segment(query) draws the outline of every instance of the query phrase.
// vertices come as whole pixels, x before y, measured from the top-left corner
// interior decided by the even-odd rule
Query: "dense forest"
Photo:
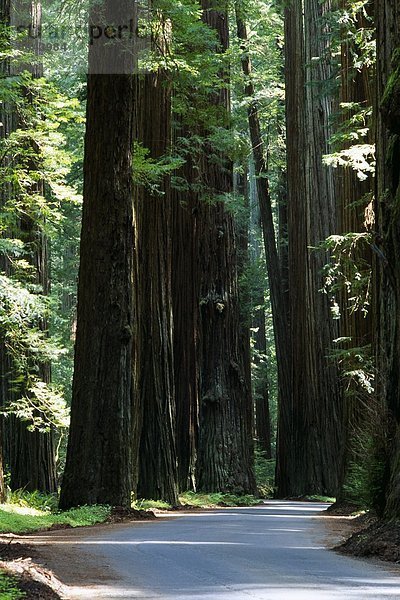
[[[129,507],[134,498],[164,500],[175,507],[186,490],[258,495],[257,473],[263,461],[276,466],[274,492],[277,498],[319,496],[372,508],[383,518],[400,518],[400,189],[400,11],[395,0],[103,0],[99,2],[1,0],[0,157],[0,497],[19,489],[59,495],[60,509],[95,504]]]

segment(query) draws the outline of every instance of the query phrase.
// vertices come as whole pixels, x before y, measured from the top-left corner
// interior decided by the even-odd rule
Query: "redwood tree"
[[[84,198],[79,277],[77,328],[70,431],[65,471],[62,484],[60,503],[61,508],[85,504],[102,503],[130,506],[132,486],[131,479],[131,418],[132,384],[133,306],[132,298],[134,229],[133,224],[132,153],[133,139],[133,54],[125,39],[113,43],[104,36],[90,46],[84,169]],[[91,9],[90,24],[95,26],[112,23],[127,24],[131,17],[131,3],[126,0],[105,0]]]
[[[333,339],[338,338],[337,327],[331,320],[328,298],[319,291],[323,286],[321,271],[327,256],[312,250],[336,230],[335,184],[332,170],[324,166],[322,160],[329,150],[330,119],[332,112],[332,99],[322,85],[331,77],[328,48],[322,20],[331,6],[330,2],[321,3],[317,0],[305,0],[304,3],[291,1],[286,10],[286,86],[289,272],[290,347],[292,367],[291,401],[289,407],[281,406],[279,437],[289,440],[289,446],[280,447],[278,461],[285,460],[286,469],[278,469],[278,493],[283,496],[313,493],[335,495],[338,489],[343,440],[342,425],[342,400],[337,368],[329,355]],[[286,422],[281,419],[286,414]]]
[[[246,384],[246,371],[241,350],[240,317],[238,301],[237,252],[233,217],[220,197],[233,191],[233,176],[232,165],[223,152],[219,152],[206,141],[198,160],[199,176],[208,201],[201,200],[196,208],[196,234],[199,240],[198,266],[200,279],[199,294],[199,373],[200,377],[199,408],[199,444],[197,470],[199,490],[246,493],[254,491],[255,485],[252,464],[252,452],[251,391]],[[218,43],[217,50],[222,53],[228,48],[229,40],[228,16],[225,6],[206,0],[202,0],[203,21],[216,32]],[[221,72],[220,76],[223,83],[208,100],[219,109],[220,125],[228,126],[229,99],[228,76],[226,72]]]
[[[398,216],[400,192],[399,140],[400,130],[400,6],[390,0],[382,0],[376,4],[377,44],[377,124],[376,131],[377,153],[376,218],[375,301],[376,318],[375,339],[378,378],[377,383],[378,396],[382,402],[382,410],[387,411],[388,421],[387,438],[389,442],[386,470],[386,488],[383,495],[381,508],[387,518],[398,518],[400,513],[400,324],[400,233]]]
[[[178,503],[174,372],[173,359],[173,330],[171,288],[171,195],[168,177],[164,176],[157,192],[141,185],[137,191],[135,202],[137,233],[136,251],[137,261],[136,309],[138,333],[136,343],[137,350],[136,357],[137,396],[142,416],[139,451],[139,475],[137,493],[139,497],[165,500],[173,505]],[[144,74],[138,78],[137,131],[136,139],[149,150],[151,159],[157,159],[169,153],[171,136],[170,116],[171,112],[171,92],[166,78],[161,70],[156,74]]]

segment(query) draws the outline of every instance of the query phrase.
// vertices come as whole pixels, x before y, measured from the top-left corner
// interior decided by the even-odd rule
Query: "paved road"
[[[324,530],[323,519],[314,519],[327,506],[310,503],[280,502],[276,501],[256,508],[232,509],[193,514],[150,522],[96,529],[82,537],[71,538],[70,534],[57,532],[51,541],[58,546],[58,552],[69,552],[73,560],[65,555],[64,562],[70,565],[64,576],[55,570],[70,586],[70,597],[115,600],[127,599],[190,600],[371,600],[400,599],[400,573],[387,567],[338,555],[324,548]],[[52,556],[58,555],[53,546]],[[41,539],[49,543],[49,536]]]

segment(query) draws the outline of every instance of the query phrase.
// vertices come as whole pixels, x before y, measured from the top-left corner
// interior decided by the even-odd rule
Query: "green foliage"
[[[246,495],[238,496],[233,494],[213,493],[203,493],[188,491],[179,495],[179,501],[182,506],[204,508],[211,508],[224,506],[228,507],[243,506],[251,506],[259,504],[259,500],[255,497],[250,495]],[[140,509],[153,509],[168,510],[172,508],[167,502],[141,499],[133,502],[133,508]]]
[[[17,490],[15,491],[11,491],[8,496],[8,503],[23,508],[31,508],[46,513],[55,513],[58,509],[58,494],[45,494],[38,491],[30,492],[23,490]]]
[[[339,305],[339,295],[344,292],[346,294],[347,308],[351,313],[360,311],[364,316],[369,312],[371,289],[371,262],[364,257],[368,255],[372,241],[371,233],[355,233],[351,232],[343,235],[332,235],[318,247],[318,251],[327,251],[329,260],[324,269],[324,292],[330,297],[333,317],[339,319],[341,315]]]
[[[331,504],[335,503],[336,499],[337,498],[332,497],[316,495],[312,495],[310,496],[306,496],[305,500],[308,500],[312,502],[331,503]]]
[[[370,15],[371,11],[371,0],[348,0],[338,9],[338,3],[334,3],[332,9],[326,16],[327,29],[330,40],[330,53],[339,60],[341,52],[341,44],[345,44],[348,53],[351,60],[353,71],[347,73],[348,77],[352,77],[354,71],[359,71],[373,67],[376,61],[375,25],[373,17]]]
[[[184,164],[184,160],[179,157],[166,156],[156,159],[149,157],[149,150],[140,145],[139,143],[135,142],[133,152],[133,173],[134,183],[138,185],[142,185],[150,189],[153,194],[164,194],[160,189],[160,185],[165,177],[177,170]]]
[[[12,383],[15,399],[3,407],[3,414],[14,413],[20,418],[27,421],[31,427],[46,430],[52,425],[64,427],[68,424],[68,417],[63,400],[55,387],[43,381],[38,372],[38,364],[57,359],[62,350],[47,339],[46,333],[39,328],[39,322],[47,317],[49,304],[47,299],[41,295],[29,291],[24,285],[14,278],[9,277],[0,273],[0,334],[5,344],[6,349],[13,362],[14,368]]]
[[[270,498],[274,497],[275,489],[275,473],[276,461],[273,459],[267,459],[264,452],[257,448],[255,449],[255,473],[257,486],[260,497],[265,498]]]
[[[255,497],[251,495],[244,495],[238,496],[233,494],[213,493],[202,493],[189,491],[179,496],[181,504],[185,506],[205,507],[219,507],[224,506],[228,507],[243,506],[253,506],[259,504],[259,500]]]
[[[65,222],[65,206],[79,204],[81,198],[67,181],[74,160],[67,148],[64,132],[72,123],[79,128],[83,122],[79,102],[59,92],[54,84],[43,78],[35,78],[29,73],[23,72],[11,77],[3,77],[0,81],[0,95],[3,101],[4,116],[19,125],[0,139],[0,194],[2,198],[0,213],[0,251],[3,269],[0,273],[0,333],[12,363],[12,370],[7,376],[12,387],[12,401],[3,407],[3,414],[12,413],[26,422],[29,428],[46,431],[51,427],[65,428],[69,422],[65,405],[63,385],[49,384],[43,373],[49,370],[46,365],[54,364],[68,354],[58,330],[49,335],[48,323],[55,321],[56,305],[48,294],[47,284],[41,280],[37,266],[37,258],[58,235]],[[47,277],[43,267],[41,276]]]
[[[101,505],[85,506],[59,513],[55,512],[50,513],[48,509],[42,510],[26,506],[21,506],[19,500],[17,504],[8,504],[0,505],[0,533],[13,533],[18,534],[36,531],[45,530],[57,525],[74,527],[87,526],[106,521],[110,515],[111,511],[110,507]],[[48,503],[52,505],[52,498]]]
[[[7,574],[2,570],[0,570],[0,600],[21,600],[26,597],[26,594],[19,589],[17,580],[13,577]]]
[[[333,148],[337,148],[337,150],[324,157],[324,164],[334,167],[349,168],[356,172],[358,178],[363,182],[375,174],[376,160],[374,144],[368,143],[371,136],[371,129],[372,107],[365,106],[365,103],[347,102],[340,105],[342,111],[340,124],[337,125],[335,133],[331,137],[331,143]]]
[[[384,494],[387,484],[388,475],[387,470],[387,444],[384,434],[383,424],[380,418],[375,416],[371,420],[372,426],[364,426],[363,430],[359,430],[353,437],[352,448],[354,458],[351,462],[348,469],[345,483],[343,487],[344,497],[362,509],[374,509],[380,515],[385,504],[384,499]]]
[[[148,510],[155,509],[164,510],[168,510],[172,508],[171,505],[166,502],[159,500],[154,500],[138,499],[133,502],[132,505],[133,508],[139,510]]]

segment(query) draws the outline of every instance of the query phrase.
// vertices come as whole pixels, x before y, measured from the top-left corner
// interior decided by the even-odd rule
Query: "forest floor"
[[[400,523],[395,521],[380,521],[374,514],[369,512],[360,514],[357,516],[351,516],[351,512],[356,511],[355,507],[338,507],[337,510],[334,506],[325,513],[329,526],[333,534],[335,530],[340,531],[340,535],[334,549],[343,554],[359,557],[368,558],[376,558],[383,561],[395,563],[400,563]]]
[[[372,557],[396,563],[400,562],[400,525],[393,523],[381,524],[375,517],[365,514],[356,517],[352,515],[353,507],[342,507],[338,509],[331,509],[322,513],[324,528],[323,542],[324,546],[335,550],[343,554],[362,557]],[[24,598],[31,600],[61,600],[68,597],[65,586],[59,581],[51,571],[40,565],[41,557],[33,536],[30,544],[30,536],[21,537],[11,534],[0,536],[0,569],[11,575],[16,582],[19,589],[26,594]],[[107,525],[99,527],[106,527],[111,524],[122,524],[131,522],[158,518],[150,511],[135,511],[115,510]],[[196,506],[190,510],[186,508],[186,512],[209,512]],[[156,510],[160,517],[166,511]],[[50,529],[64,529],[56,526]],[[97,575],[101,580],[101,572]],[[87,532],[89,528],[82,528]],[[96,530],[96,526],[90,529]]]

